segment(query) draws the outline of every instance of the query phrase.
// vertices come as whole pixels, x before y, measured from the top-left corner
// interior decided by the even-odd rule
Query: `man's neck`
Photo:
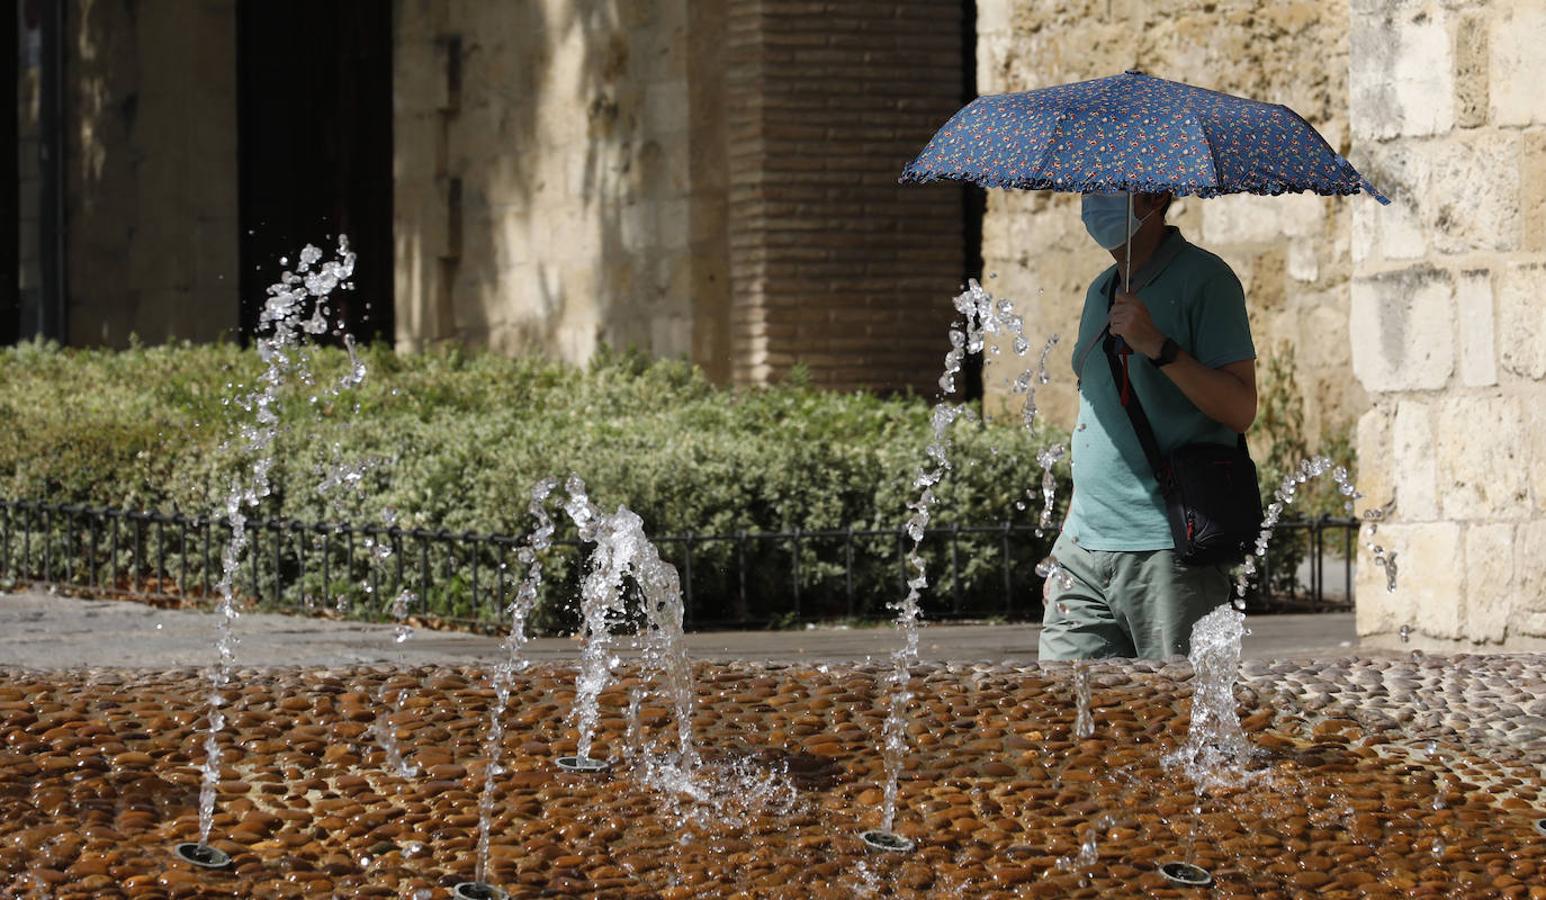
[[[1156,227],[1143,227],[1131,237],[1131,264],[1133,273],[1141,272],[1167,234],[1164,222],[1159,222]],[[1111,251],[1116,261],[1119,277],[1123,285],[1127,284],[1130,274],[1127,269],[1127,248],[1124,244]]]

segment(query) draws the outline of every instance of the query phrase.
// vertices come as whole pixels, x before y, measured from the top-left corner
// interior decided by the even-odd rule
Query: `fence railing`
[[[244,602],[272,611],[332,611],[349,616],[384,619],[402,591],[413,594],[413,612],[465,624],[495,626],[521,575],[514,558],[523,536],[348,523],[309,523],[280,519],[251,519],[247,524],[250,542],[234,583]],[[677,566],[682,580],[685,618],[691,627],[761,626],[888,617],[890,605],[906,590],[906,533],[900,529],[847,529],[654,536],[663,558]],[[83,593],[176,599],[196,603],[212,600],[220,578],[222,553],[231,531],[221,518],[0,499],[0,583],[40,583]],[[1033,567],[1049,551],[1052,535],[1039,535],[1033,525],[1005,523],[990,525],[951,525],[927,529],[921,550],[929,564],[931,587],[925,598],[925,615],[937,619],[986,618],[1039,619],[1041,583]],[[1248,607],[1260,612],[1341,610],[1352,606],[1355,520],[1324,517],[1279,523],[1259,582],[1247,597]],[[558,537],[543,564],[549,574],[535,626],[557,631],[574,625],[578,578],[584,547],[577,537]]]

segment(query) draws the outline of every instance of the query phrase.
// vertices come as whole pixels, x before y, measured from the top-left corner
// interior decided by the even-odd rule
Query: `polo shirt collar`
[[[1167,225],[1164,236],[1148,260],[1133,274],[1132,283],[1136,289],[1140,289],[1154,281],[1189,244],[1176,225]],[[1111,279],[1120,279],[1120,271],[1114,265],[1111,270]]]

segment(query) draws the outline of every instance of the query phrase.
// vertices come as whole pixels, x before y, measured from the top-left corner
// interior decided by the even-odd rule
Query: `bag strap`
[[[1186,518],[1168,466],[1162,458],[1152,426],[1131,383],[1127,365],[1132,350],[1123,342],[1119,357],[1116,336],[1109,334],[1109,324],[1103,331],[1104,350],[1122,406],[1132,426],[1158,485],[1164,502],[1175,550],[1183,553],[1189,545],[1190,537],[1187,533]],[[1116,280],[1114,276],[1107,292],[1108,310],[1114,303]],[[1242,434],[1240,439],[1243,446],[1244,438]]]
[[[1120,340],[1111,335],[1109,325],[1102,331],[1104,352],[1111,370],[1121,404],[1130,421],[1147,460],[1160,483],[1162,493],[1167,493],[1165,479],[1158,477],[1165,469],[1152,426],[1136,394],[1131,385],[1127,359],[1133,351],[1124,342],[1120,342],[1121,350],[1116,349]],[[1108,312],[1113,305],[1117,280],[1114,276],[1107,292]]]

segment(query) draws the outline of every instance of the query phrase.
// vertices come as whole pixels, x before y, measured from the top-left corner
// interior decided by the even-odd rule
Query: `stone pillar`
[[[684,0],[604,0],[592,3],[545,0],[515,3],[454,3],[449,0],[395,0],[394,66],[396,345],[405,351],[450,342],[510,353],[541,351],[573,363],[585,363],[603,343],[662,356],[689,356],[698,342],[695,325],[729,303],[724,253],[714,240],[715,191],[723,198],[723,176],[712,149],[692,142],[714,140],[711,126],[691,120],[696,113],[709,118],[717,98],[704,70],[689,63],[690,50],[715,51],[712,30],[721,26],[709,10],[692,11]],[[711,327],[702,342],[714,349]]]
[[[803,363],[817,385],[835,388],[908,388],[934,393],[964,265],[962,188],[950,184],[898,185],[900,170],[962,103],[962,14],[958,0],[922,0],[901,4],[879,0],[731,0],[729,15],[729,72],[730,251],[734,296],[731,341],[737,383],[767,383]]]
[[[1368,507],[1396,499],[1394,515],[1374,539],[1397,555],[1398,587],[1390,593],[1367,548],[1360,552],[1357,597],[1358,632],[1366,643],[1383,646],[1531,648],[1546,646],[1546,304],[1540,299],[1546,272],[1546,92],[1539,87],[1546,81],[1546,8],[1534,0],[1502,0],[1490,4],[1351,0],[1349,88],[1355,163],[1394,201],[1390,207],[1355,202],[1352,241],[1353,277],[1349,326],[1354,373],[1373,400],[1358,426],[1359,485]]]
[[[66,141],[66,210],[70,344],[125,347],[132,333],[149,344],[176,339],[209,340],[234,334],[238,321],[235,0],[148,0],[137,5],[77,2],[68,8],[64,91],[70,132]]]

